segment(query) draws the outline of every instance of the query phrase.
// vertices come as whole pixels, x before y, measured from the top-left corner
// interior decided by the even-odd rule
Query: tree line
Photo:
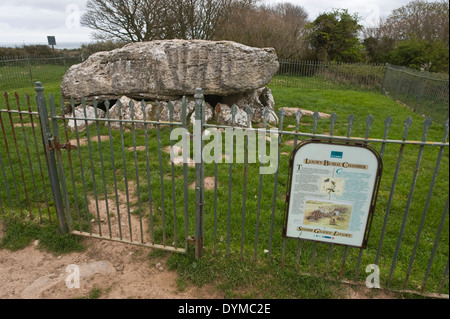
[[[95,42],[82,45],[82,54],[86,57],[95,52],[114,49],[131,42],[171,39],[229,40],[256,47],[273,47],[281,59],[369,63],[389,63],[432,72],[449,72],[449,2],[444,0],[430,2],[423,0],[414,0],[392,11],[389,16],[380,20],[376,26],[368,28],[362,26],[360,16],[343,9],[322,13],[311,21],[305,8],[288,2],[271,5],[264,4],[262,0],[87,0],[87,9],[81,19],[81,24],[92,29]]]

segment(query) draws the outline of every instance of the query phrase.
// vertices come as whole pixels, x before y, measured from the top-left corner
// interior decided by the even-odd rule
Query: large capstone
[[[175,100],[185,96],[194,95],[196,88],[202,88],[205,96],[214,96],[219,97],[252,92],[266,86],[278,70],[277,56],[273,48],[256,48],[229,41],[179,40],[162,40],[156,41],[135,43],[129,44],[121,48],[107,52],[99,52],[90,56],[87,60],[70,68],[63,78],[61,86],[61,93],[64,98],[110,100],[116,100],[124,96],[137,100]]]

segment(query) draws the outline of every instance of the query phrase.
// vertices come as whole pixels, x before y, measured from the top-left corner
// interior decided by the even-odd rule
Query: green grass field
[[[364,283],[366,265],[374,263],[377,252],[387,204],[400,147],[396,144],[387,144],[383,160],[384,170],[368,248],[362,252],[361,267],[357,273],[360,249],[348,249],[343,268],[344,247],[302,242],[300,259],[297,259],[298,241],[287,239],[283,269],[281,265],[283,241],[281,234],[284,218],[285,197],[288,180],[289,155],[281,155],[274,214],[272,220],[272,203],[275,175],[262,176],[261,207],[256,252],[255,245],[259,180],[259,164],[249,164],[247,171],[244,238],[241,236],[243,216],[244,164],[233,164],[231,176],[229,164],[222,163],[217,166],[218,191],[206,190],[204,207],[205,255],[199,260],[195,260],[191,249],[187,254],[172,254],[169,259],[170,267],[179,272],[181,280],[199,285],[212,282],[225,291],[228,297],[271,298],[339,298],[340,284],[332,280],[340,277]],[[145,137],[142,130],[137,130],[134,137],[132,127],[111,131],[112,143],[108,140],[98,143],[98,136],[108,136],[110,132],[107,126],[93,124],[88,131],[78,132],[67,131],[68,139],[93,139],[91,143],[71,151],[71,168],[67,151],[61,151],[74,226],[86,231],[91,227],[95,230],[98,224],[96,212],[88,207],[97,194],[98,201],[115,198],[115,180],[121,193],[126,192],[124,177],[135,184],[130,205],[133,216],[149,216],[149,190],[145,152],[138,150],[134,156],[133,146],[145,145]],[[47,177],[44,190],[39,172],[38,153],[45,168],[45,163],[40,136],[37,137],[39,147],[36,151],[32,143],[33,131],[29,126],[14,126],[17,137],[17,153],[12,135],[9,114],[1,113],[5,131],[0,143],[9,145],[9,158],[4,146],[0,150],[7,181],[0,184],[0,198],[4,213],[2,220],[8,233],[0,247],[18,249],[39,235],[39,224],[30,221],[30,231],[17,231],[17,216],[33,215],[37,221],[40,214],[45,222],[49,211],[55,226],[55,210]],[[352,113],[355,117],[351,136],[363,137],[366,130],[366,118],[370,113],[374,118],[370,138],[383,139],[385,117],[390,115],[393,121],[387,139],[397,140],[402,138],[405,119],[410,115],[413,121],[407,140],[420,140],[423,132],[422,123],[424,119],[379,93],[347,90],[305,90],[280,86],[271,86],[277,109],[281,107],[299,107],[310,110],[337,114],[338,118],[334,131],[334,135],[345,136],[348,128],[347,117]],[[149,129],[149,167],[155,242],[184,246],[184,189],[183,170],[181,166],[174,167],[174,187],[176,196],[172,197],[172,174],[169,154],[162,152],[162,168],[158,156],[157,130]],[[390,288],[402,289],[434,170],[439,148],[426,146],[424,152]],[[404,152],[379,261],[382,288],[386,286],[411,184],[419,150],[419,146],[407,145]],[[448,193],[448,148],[446,146],[431,200],[407,289],[416,291],[420,290]],[[426,291],[435,293],[439,290],[448,256],[448,217],[446,219],[428,281]],[[17,89],[22,109],[27,109],[25,93],[30,93],[31,109],[36,112],[35,91],[29,88],[21,88]],[[189,188],[189,236],[194,234],[195,190]],[[434,123],[427,135],[427,141],[441,142],[443,135],[443,123]],[[59,102],[59,81],[44,82],[46,98],[51,91]],[[23,191],[14,191],[10,163],[19,189],[23,189],[20,164],[24,171],[24,184],[28,191],[28,201]],[[312,118],[304,116],[300,124],[300,132],[312,133]],[[283,135],[280,152],[290,154],[292,136]],[[330,120],[320,119],[317,128],[317,134],[325,134],[330,131]],[[162,147],[170,145],[170,126],[160,130]],[[285,117],[283,130],[294,131],[295,117]],[[204,177],[216,176],[215,164],[206,164]],[[11,109],[17,108],[12,89],[8,90]],[[58,120],[59,137],[65,139],[64,124]],[[188,184],[194,183],[194,169],[189,167]],[[70,241],[67,246],[79,249],[79,238]],[[12,114],[11,123],[20,123],[19,115]],[[317,277],[298,275],[312,271]],[[232,195],[231,208],[228,212],[229,191]],[[448,277],[442,292],[448,294]],[[5,109],[5,100],[0,98],[0,109]],[[270,265],[267,251],[272,244]],[[26,236],[24,241],[15,240],[18,235]],[[28,143],[30,160],[27,156],[25,139]],[[102,223],[102,230],[107,234],[108,226]],[[381,146],[377,143],[371,143],[378,151]],[[49,206],[45,202],[46,196],[50,198]],[[62,111],[57,101],[58,115]],[[110,161],[114,155],[115,167]],[[5,184],[10,187],[8,196]],[[231,177],[232,189],[228,188]],[[23,122],[29,123],[29,116]]]

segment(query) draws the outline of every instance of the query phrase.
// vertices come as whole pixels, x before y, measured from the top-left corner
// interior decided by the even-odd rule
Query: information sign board
[[[370,226],[372,220],[382,169],[382,162],[377,152],[369,145],[347,142],[342,143],[326,140],[309,140],[298,145],[292,154],[290,164],[290,178],[286,200],[286,210],[283,236],[290,238],[296,238],[366,248]]]
[[[47,36],[48,41],[48,45],[54,46],[55,44],[56,46],[56,40],[55,36]]]

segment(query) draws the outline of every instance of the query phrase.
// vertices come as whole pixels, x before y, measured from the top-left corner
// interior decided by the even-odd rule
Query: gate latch
[[[73,145],[69,142],[65,144],[60,144],[59,142],[55,142],[53,146],[52,144],[50,147],[50,149],[53,149],[58,150],[65,149],[69,151],[77,149],[77,146]]]

